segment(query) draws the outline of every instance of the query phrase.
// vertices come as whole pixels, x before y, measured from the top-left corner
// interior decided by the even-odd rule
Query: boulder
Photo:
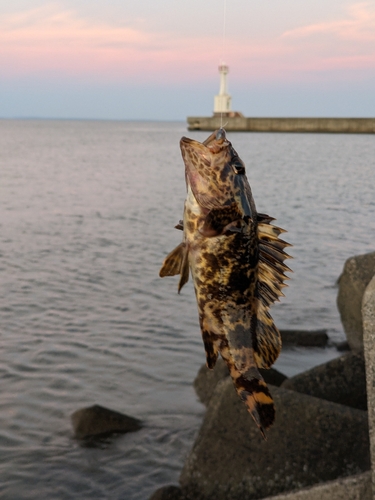
[[[180,487],[173,485],[169,485],[160,488],[153,493],[149,500],[183,500],[182,491]]]
[[[365,471],[370,469],[368,425],[366,412],[282,388],[270,387],[276,405],[276,422],[268,432],[268,440],[264,441],[247,410],[236,394],[231,379],[227,378],[218,383],[209,404],[202,426],[180,476],[180,482],[184,496],[189,499],[220,500],[250,500],[262,498]]]
[[[278,387],[282,385],[287,379],[288,377],[276,369],[274,368],[270,368],[268,369],[259,369],[259,371],[267,384],[272,385]]]
[[[308,347],[326,347],[328,343],[329,338],[327,332],[324,328],[320,330],[280,330],[283,345],[285,344]]]
[[[339,287],[337,303],[343,326],[349,345],[353,351],[363,351],[363,330],[361,308],[363,295],[365,290],[375,273],[375,251],[367,254],[351,257],[345,263],[343,271],[338,281]]]
[[[270,497],[264,500],[373,500],[371,481],[371,472],[369,471],[363,473],[324,483],[292,492]]]
[[[71,419],[75,435],[79,439],[83,439],[95,436],[107,435],[113,433],[123,433],[137,431],[142,427],[140,420],[106,408],[99,405],[93,405],[93,406],[81,409],[76,411],[71,415]]]
[[[218,359],[215,366],[212,370],[208,369],[205,364],[201,366],[196,377],[194,381],[194,388],[199,399],[203,404],[207,405],[213,393],[218,382],[230,376],[226,363],[222,359]]]
[[[283,383],[282,387],[286,389],[292,390],[362,410],[367,410],[366,379],[365,366],[363,354],[354,354],[350,352],[326,363],[315,367],[305,372],[296,375],[288,379]]]
[[[372,476],[372,481],[375,495],[375,275],[365,290],[362,307],[364,331],[364,349],[366,365],[367,386],[368,398],[368,407],[370,430],[370,437],[372,460],[373,465]]]
[[[194,381],[194,387],[199,399],[203,404],[207,405],[211,397],[218,382],[229,376],[229,372],[226,364],[221,358],[217,360],[214,370],[208,369],[206,365],[202,365]],[[279,387],[287,378],[284,374],[273,368],[268,369],[259,369],[260,372],[267,384],[271,384]]]

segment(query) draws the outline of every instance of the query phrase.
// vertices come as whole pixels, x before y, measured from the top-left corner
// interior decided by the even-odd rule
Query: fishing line
[[[226,4],[226,0],[223,0],[223,22],[222,41],[222,52],[221,63],[224,64],[225,62],[225,58],[226,38],[226,12],[227,8]]]
[[[224,65],[225,63],[225,59],[226,39],[226,11],[227,9],[226,0],[223,0],[223,22],[222,27],[223,25],[222,34],[222,51],[220,65]],[[220,116],[220,127],[223,128],[223,112],[221,109]]]

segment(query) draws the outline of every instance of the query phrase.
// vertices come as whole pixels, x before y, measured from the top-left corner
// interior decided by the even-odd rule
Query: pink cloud
[[[137,27],[115,26],[90,22],[80,18],[75,11],[63,11],[53,5],[8,16],[0,22],[0,65],[3,69],[3,75],[15,76],[40,75],[94,76],[98,79],[130,79],[139,80],[146,77],[158,81],[188,81],[192,79],[206,79],[216,75],[216,66],[219,62],[222,41],[221,37],[193,36],[178,37],[174,34],[153,32],[140,22]],[[242,40],[232,40],[227,43],[226,54],[234,65],[244,54],[249,58],[265,61],[271,57],[280,56],[291,49],[257,43],[244,44]]]
[[[79,46],[94,46],[103,42],[111,43],[136,44],[147,43],[149,37],[139,29],[102,25],[94,25],[85,20],[79,18],[74,11],[63,11],[53,5],[38,8],[4,17],[0,23],[1,29],[0,35],[2,42],[8,44],[15,43],[20,46],[26,43],[35,46],[43,46],[47,43],[58,45],[67,43]]]
[[[222,37],[185,35],[180,37],[174,33],[152,31],[145,21],[139,20],[131,25],[121,24],[114,25],[82,19],[75,10],[63,10],[56,4],[11,15],[0,20],[0,66],[4,77],[46,76],[63,77],[80,77],[96,81],[153,82],[170,82],[212,79],[216,77],[216,67],[221,56]],[[298,27],[281,35],[258,40],[248,35],[236,38],[228,38],[226,42],[225,57],[237,78],[243,81],[258,81],[272,78],[285,80],[305,77],[310,72],[323,72],[334,69],[375,68],[374,42],[375,38],[375,7],[371,2],[353,4],[342,19]]]
[[[146,51],[148,46],[152,43],[151,36],[140,29],[123,26],[111,26],[103,24],[93,24],[78,17],[74,11],[63,11],[52,5],[7,16],[0,23],[0,60],[7,60],[6,72],[19,75],[39,72],[45,70],[59,70],[63,73],[69,73],[78,74],[108,68],[115,62],[139,60],[139,54]]]
[[[309,37],[320,36],[324,34],[328,35],[332,38],[336,37],[344,40],[359,41],[375,41],[375,6],[373,2],[362,2],[350,6],[347,11],[348,17],[334,21],[318,23],[297,28],[284,32],[283,37],[294,39],[301,39]]]
[[[334,21],[317,23],[296,28],[285,32],[281,38],[282,42],[294,48],[293,58],[295,62],[299,61],[301,70],[318,72],[347,70],[347,79],[361,78],[361,69],[365,72],[370,69],[375,74],[375,4],[368,2],[351,4],[343,17]],[[360,71],[353,74],[349,72],[354,69]]]

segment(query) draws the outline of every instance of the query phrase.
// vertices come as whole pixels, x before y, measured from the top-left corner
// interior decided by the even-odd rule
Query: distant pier
[[[246,117],[237,112],[232,114],[236,116],[227,116],[224,112],[222,118],[220,114],[215,114],[211,117],[187,117],[188,130],[214,131],[222,126],[228,131],[235,132],[282,132],[305,133],[350,133],[375,134],[375,118],[288,118]]]
[[[214,98],[214,111],[212,117],[187,117],[188,130],[193,130],[212,131],[222,127],[231,132],[279,132],[302,133],[330,133],[375,134],[375,118],[322,118],[308,117],[304,118],[290,117],[291,118],[284,117],[280,118],[276,117],[246,117],[240,112],[232,110],[232,105],[231,96],[228,91],[227,86],[227,77],[229,69],[225,63],[221,63],[219,67],[220,79],[220,84],[219,93]]]

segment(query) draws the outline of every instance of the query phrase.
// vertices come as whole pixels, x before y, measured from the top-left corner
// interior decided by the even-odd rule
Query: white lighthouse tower
[[[227,75],[229,71],[228,66],[223,63],[219,66],[220,80],[220,87],[219,94],[214,97],[214,115],[230,114],[231,110],[231,97],[227,91]]]

